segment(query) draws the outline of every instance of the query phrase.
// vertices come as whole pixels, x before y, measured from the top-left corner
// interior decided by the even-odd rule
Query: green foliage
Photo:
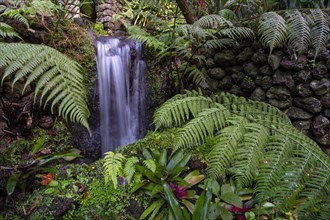
[[[154,120],[156,127],[175,125],[179,126],[184,125],[177,134],[174,144],[175,148],[194,148],[214,137],[207,156],[208,164],[208,172],[213,178],[224,177],[228,175],[233,175],[237,183],[243,187],[256,184],[256,197],[260,203],[269,200],[274,201],[277,209],[285,212],[293,210],[302,218],[311,214],[318,216],[324,215],[323,209],[319,209],[316,204],[326,202],[330,192],[330,164],[329,157],[322,152],[318,145],[293,127],[285,114],[267,104],[244,99],[228,94],[222,94],[208,98],[194,92],[189,92],[185,95],[177,95],[163,104],[155,113]]]
[[[108,34],[107,31],[105,31],[103,27],[103,23],[99,22],[98,22],[96,23],[95,24],[93,30],[99,35],[106,35]]]
[[[261,37],[262,44],[270,48],[270,54],[274,48],[282,47],[288,44],[293,51],[299,54],[306,50],[310,46],[310,42],[315,51],[314,60],[320,51],[326,44],[330,31],[328,22],[325,13],[318,9],[319,10],[312,10],[304,12],[296,10],[286,12],[285,20],[279,13],[273,12],[267,12],[262,15],[259,21],[258,33]]]
[[[58,114],[62,116],[64,119],[80,123],[89,129],[87,118],[89,117],[89,110],[86,102],[87,96],[85,88],[83,84],[83,77],[81,73],[80,65],[67,57],[56,50],[46,46],[16,43],[0,43],[0,55],[2,58],[0,62],[0,67],[6,67],[5,72],[2,79],[2,83],[9,76],[14,75],[12,87],[16,84],[14,83],[23,78],[27,77],[24,87],[23,94],[26,87],[38,79],[35,89],[35,93],[34,98],[36,99],[39,92],[41,93],[40,104],[46,106],[49,101],[52,100],[51,111],[54,112],[54,106],[59,103]],[[44,98],[47,94],[47,98],[45,101]]]
[[[3,38],[10,38],[19,37],[19,36],[11,26],[5,23],[1,22],[0,23],[0,37]]]
[[[110,151],[104,154],[106,154],[106,155],[104,159],[104,170],[105,182],[107,183],[111,181],[115,190],[117,187],[117,176],[122,174],[122,167],[123,167],[122,163],[125,158],[124,157],[121,153],[115,153]]]

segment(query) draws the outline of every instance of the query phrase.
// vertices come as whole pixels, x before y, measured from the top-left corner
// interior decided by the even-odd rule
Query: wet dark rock
[[[309,61],[305,55],[300,55],[296,61],[295,64],[294,70],[296,71],[303,70],[305,66],[306,67],[308,65],[308,61]]]
[[[311,113],[318,113],[322,111],[322,105],[320,101],[320,100],[317,99],[312,97],[309,97],[305,98],[295,98],[294,100],[294,104],[299,107],[302,108]]]
[[[238,62],[243,62],[249,60],[252,56],[254,52],[252,48],[248,47],[246,48],[239,54],[238,54],[236,58]]]
[[[245,76],[246,75],[242,72],[237,72],[239,73],[235,73],[231,75],[232,77],[233,82],[236,84],[240,84],[243,80]]]
[[[249,76],[254,78],[258,75],[257,68],[253,63],[246,63],[248,64],[244,65],[244,72]]]
[[[229,76],[226,76],[219,82],[218,87],[221,89],[225,89],[229,90],[232,86],[233,85],[232,80],[233,79]]]
[[[50,116],[45,115],[41,117],[39,123],[38,122],[39,127],[46,129],[49,129],[53,127],[54,123],[54,119]]]
[[[50,210],[52,210],[52,213],[54,217],[58,218],[63,216],[67,213],[66,212],[70,210],[74,203],[74,200],[69,198],[64,198],[56,196],[52,202],[50,206]]]
[[[272,85],[272,77],[270,76],[258,76],[255,80],[256,85],[260,86],[261,88],[266,90],[267,89],[271,87]]]
[[[252,99],[256,101],[260,101],[264,102],[266,98],[266,93],[259,87],[257,87],[252,93],[250,97]]]
[[[313,134],[318,138],[325,136],[323,135],[328,135],[330,130],[330,123],[329,119],[323,116],[324,115],[319,115],[317,116],[316,116],[312,123],[311,127],[312,129]]]
[[[220,52],[215,54],[214,59],[215,63],[221,67],[234,65],[236,63],[235,54],[230,50],[224,50]]]
[[[256,86],[252,79],[248,77],[245,77],[242,82],[240,86],[240,88],[241,88],[243,92],[250,93],[254,90]]]
[[[317,64],[317,67],[313,70],[312,71],[312,76],[316,79],[321,79],[325,77],[327,73],[327,71],[328,71],[326,66],[322,64]]]
[[[207,73],[210,78],[219,80],[223,79],[226,74],[226,73],[222,68],[218,67],[219,68],[214,68],[209,70],[208,73]]]
[[[310,71],[302,70],[298,72],[293,75],[293,79],[297,82],[300,83],[306,83],[310,82],[310,81],[312,78],[312,73]]]
[[[310,129],[311,123],[311,121],[307,120],[298,120],[296,121],[295,121],[292,123],[295,128],[296,128],[300,131],[305,134],[307,134],[309,129]]]
[[[330,93],[329,91],[326,95],[322,96],[320,100],[322,104],[323,107],[326,108],[330,108]]]
[[[294,88],[294,82],[290,73],[286,72],[284,72],[277,70],[273,76],[273,84],[278,85],[284,85],[286,86],[291,90],[295,89]]]
[[[290,98],[290,92],[286,87],[282,86],[273,86],[275,87],[271,87],[266,93],[266,97],[269,99],[276,99],[282,101],[284,101]]]
[[[274,73],[269,66],[270,65],[266,65],[261,67],[260,67],[258,71],[259,74],[262,75],[269,75],[269,76],[274,74]]]
[[[231,93],[238,96],[245,96],[248,95],[244,92],[243,92],[241,88],[235,85],[228,91]]]
[[[209,78],[208,79],[207,77],[206,82],[208,86],[208,89],[211,91],[216,91],[218,87],[218,82],[217,80],[213,80]]]
[[[299,96],[304,98],[312,96],[313,94],[312,90],[310,88],[309,84],[298,84],[300,85],[296,85],[293,93],[294,95]]]
[[[270,55],[268,60],[270,67],[271,65],[272,70],[275,70],[279,68],[281,60],[281,57],[277,55],[273,54],[271,55]]]
[[[208,58],[205,63],[206,67],[211,68],[215,67],[216,65],[213,59],[209,58]]]
[[[315,139],[318,144],[325,146],[329,146],[330,144],[330,137],[329,135],[325,135],[321,137]]]
[[[313,115],[305,111],[300,108],[294,107],[290,107],[286,112],[287,115],[292,119],[301,119],[303,120],[310,119],[314,116]]]
[[[325,109],[324,111],[324,115],[329,118],[330,118],[330,109]]]
[[[316,56],[316,60],[327,60],[329,57],[329,53],[326,48],[321,48]],[[308,59],[314,59],[315,55],[315,49],[311,49],[309,50],[307,55]]]
[[[290,97],[289,99],[282,101],[274,99],[269,99],[267,100],[269,104],[270,104],[281,109],[285,109],[289,108],[292,104],[292,100]]]
[[[313,80],[310,84],[310,86],[316,95],[321,96],[319,95],[323,95],[329,92],[330,88],[330,80],[325,78],[324,78],[320,80]]]
[[[256,51],[253,55],[251,59],[255,64],[263,64],[267,63],[267,59],[268,55],[263,49],[260,49]]]
[[[225,68],[226,73],[232,74],[241,73],[243,69],[243,66],[242,65],[238,66],[237,65],[235,66]]]
[[[283,59],[280,64],[283,69],[286,70],[293,70],[295,66],[295,61],[284,59]]]

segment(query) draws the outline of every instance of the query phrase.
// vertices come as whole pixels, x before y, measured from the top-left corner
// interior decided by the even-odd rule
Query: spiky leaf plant
[[[25,82],[23,93],[27,87],[33,83],[36,83],[34,96],[35,100],[40,93],[40,104],[46,106],[52,99],[51,108],[52,113],[56,104],[58,106],[58,114],[67,120],[80,123],[89,129],[87,118],[89,117],[89,110],[86,102],[87,98],[86,90],[83,81],[83,76],[81,73],[81,66],[76,62],[54,49],[43,45],[38,45],[18,43],[6,43],[0,42],[0,68],[6,67],[3,75],[2,82],[9,77],[13,77],[12,88],[14,88],[16,82],[24,78]]]
[[[294,128],[286,115],[276,108],[264,103],[249,100],[225,93],[208,97],[196,92],[189,92],[185,94],[176,96],[164,103],[156,112],[154,116],[154,122],[157,129],[163,126],[183,126],[176,135],[174,145],[178,148],[196,148],[205,143],[211,143],[206,156],[208,165],[208,174],[214,178],[224,178],[228,175],[234,176],[237,184],[242,187],[255,186],[256,199],[260,202],[271,201],[275,204],[277,211],[287,212],[293,210],[298,215],[298,219],[311,219],[310,215],[315,219],[323,219],[329,213],[326,208],[329,207],[330,185],[330,163],[329,158],[319,147],[315,142]]]

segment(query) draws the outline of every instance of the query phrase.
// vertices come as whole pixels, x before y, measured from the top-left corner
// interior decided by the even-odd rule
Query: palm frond
[[[287,37],[287,27],[285,21],[282,16],[281,16],[275,12],[267,12],[262,15],[259,21],[258,33],[261,37],[261,41],[263,45],[270,48],[270,54],[271,54],[274,48],[281,47],[285,45]]]
[[[36,82],[35,94],[34,98],[36,99],[38,94],[42,93],[42,98],[47,94],[50,94],[45,102],[41,99],[39,103],[45,105],[53,98],[51,109],[53,113],[54,107],[58,102],[58,114],[66,120],[80,123],[89,130],[88,119],[90,113],[87,104],[87,94],[86,89],[83,83],[83,77],[80,65],[54,49],[43,45],[38,45],[15,43],[0,43],[0,55],[2,58],[0,61],[0,67],[5,67],[5,71],[1,82],[13,75],[13,87],[18,80],[25,79],[24,91],[31,83]]]
[[[0,23],[0,37],[3,38],[9,38],[7,37],[11,38],[18,37],[19,39],[19,36],[17,32],[9,25],[5,23],[1,22]]]
[[[328,22],[326,18],[324,13],[320,10],[311,10],[312,18],[313,22],[312,26],[311,31],[312,44],[315,50],[314,60],[315,60],[322,47],[326,45],[330,31]]]
[[[299,54],[307,50],[310,44],[310,29],[308,25],[308,23],[302,14],[302,13],[297,10],[292,10],[294,11],[288,11],[286,15],[286,19],[288,28],[288,45],[292,48],[294,52],[296,52]]]

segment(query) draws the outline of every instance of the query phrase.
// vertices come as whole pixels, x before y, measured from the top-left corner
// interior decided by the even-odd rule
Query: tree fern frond
[[[219,130],[225,127],[226,122],[229,117],[229,112],[225,108],[220,105],[217,105],[216,108],[210,108],[206,109],[200,113],[193,119],[186,124],[179,132],[176,139],[175,138],[174,146],[178,148],[187,148],[193,146],[199,145],[206,141],[206,138],[214,135],[214,132]]]
[[[237,16],[236,15],[232,10],[225,8],[221,10],[218,13],[218,15],[228,20],[234,21],[237,20]]]
[[[206,80],[203,72],[198,69],[195,65],[190,65],[186,62],[180,66],[180,70],[185,74],[187,74],[190,79],[192,79],[195,84],[198,85],[202,83]]]
[[[234,48],[239,46],[238,42],[235,40],[228,38],[222,38],[220,39],[213,39],[206,41],[204,45],[202,46],[205,48],[215,49],[228,48]]]
[[[259,21],[258,33],[261,37],[261,41],[263,45],[270,48],[270,54],[271,54],[274,48],[281,47],[285,45],[287,37],[287,27],[285,21],[282,16],[281,16],[275,12],[267,12],[262,15]]]
[[[211,177],[216,179],[221,177],[225,177],[226,171],[229,165],[231,164],[238,146],[242,140],[245,132],[245,126],[244,126],[247,122],[245,118],[239,116],[235,116],[228,121],[231,125],[226,127],[222,129],[217,137],[217,142],[212,148],[210,152],[207,156],[208,166],[208,172]]]
[[[35,95],[35,101],[39,91],[44,95],[61,85],[61,96],[54,97],[59,93],[57,92],[52,94],[53,101],[52,108],[59,102],[59,115],[65,119],[74,122],[79,122],[89,130],[88,119],[90,113],[86,102],[87,98],[86,90],[83,84],[83,78],[80,65],[54,49],[43,45],[36,45],[16,43],[0,43],[0,67],[5,67],[5,71],[2,82],[8,77],[15,74],[13,81],[13,85],[24,77],[26,77],[23,93],[28,85],[36,81],[37,83]],[[39,105],[43,104],[42,99]],[[47,98],[46,104],[49,100]]]
[[[314,60],[314,62],[316,58],[322,47],[324,47],[326,44],[330,33],[329,24],[326,18],[324,13],[320,10],[311,10],[311,13],[313,17],[313,22],[312,26],[311,31],[312,44],[315,50]]]
[[[139,161],[137,157],[132,157],[128,158],[125,164],[124,169],[123,171],[128,183],[131,183],[131,181],[136,171],[135,166]]]
[[[242,187],[246,187],[251,186],[257,174],[258,167],[262,159],[264,153],[264,149],[268,143],[269,139],[269,130],[262,126],[258,124],[254,123],[249,123],[245,126],[248,131],[250,131],[244,134],[243,140],[238,149],[236,155],[234,162],[233,169],[235,176],[242,185]]]
[[[185,24],[186,25],[181,25],[179,26],[179,30],[183,36],[188,38],[203,39],[211,35],[206,30],[201,27],[195,25]]]
[[[220,33],[220,36],[228,37],[237,41],[238,41],[243,39],[254,40],[255,37],[254,32],[252,29],[245,27],[233,27],[231,28],[227,28],[220,30],[219,35]]]
[[[105,181],[106,183],[111,182],[112,182],[115,189],[117,188],[117,176],[122,174],[122,162],[123,162],[125,158],[122,154],[109,151],[105,153],[103,168],[104,166],[104,173]]]
[[[194,96],[192,98],[190,93],[185,95],[176,95],[174,98],[167,101],[161,107],[157,109],[156,113],[154,115],[154,123],[157,129],[162,126],[170,127],[174,124],[179,126],[190,118],[190,116],[196,117],[198,113],[209,107],[212,103],[211,99],[201,96],[198,97]]]
[[[286,15],[286,18],[288,30],[288,44],[293,50],[299,54],[300,54],[306,50],[310,44],[310,29],[308,25],[308,23],[302,14],[298,10],[294,10],[292,11],[288,11]]]
[[[19,36],[17,32],[9,25],[5,23],[1,22],[0,23],[0,37],[3,38],[11,38],[18,37],[19,39]]]
[[[1,16],[6,17],[17,20],[22,23],[27,27],[29,27],[29,23],[27,18],[25,18],[21,13],[20,15],[21,11],[22,10],[14,10],[10,8],[6,7],[2,12],[0,15]]]
[[[264,155],[264,160],[259,169],[259,173],[256,184],[256,188],[257,196],[261,201],[265,201],[274,196],[276,192],[275,189],[280,178],[284,168],[289,158],[290,154],[288,154],[294,146],[294,142],[293,142],[288,138],[286,138],[280,135],[270,137],[269,143],[264,150],[268,153]]]
[[[202,17],[193,24],[195,26],[197,26],[208,29],[208,28],[213,29],[215,29],[223,27],[232,27],[233,25],[230,21],[219,15],[212,14],[210,15],[206,15]]]

